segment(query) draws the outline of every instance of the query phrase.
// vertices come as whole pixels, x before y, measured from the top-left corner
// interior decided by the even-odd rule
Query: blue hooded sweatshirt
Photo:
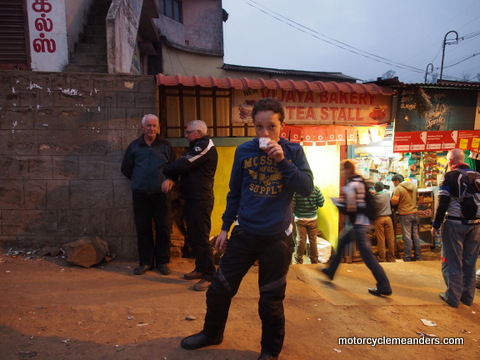
[[[283,138],[279,140],[285,155],[284,159],[277,163],[260,148],[258,138],[255,138],[239,146],[236,150],[230,181],[230,190],[227,196],[227,206],[222,218],[223,222],[222,230],[229,231],[232,224],[237,221],[244,231],[253,235],[264,236],[269,236],[281,233],[288,229],[292,221],[292,199],[295,192],[305,196],[309,196],[313,189],[313,176],[302,147]]]

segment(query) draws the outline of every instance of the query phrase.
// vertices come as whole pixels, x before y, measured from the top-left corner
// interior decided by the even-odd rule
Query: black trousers
[[[140,265],[158,266],[160,264],[165,264],[170,262],[170,235],[169,212],[166,193],[156,193],[150,194],[133,192],[133,206],[137,237],[137,242]],[[153,231],[152,221],[155,228]]]
[[[243,231],[240,226],[236,226],[233,230],[226,249],[215,274],[212,283],[207,292],[207,311],[205,319],[204,330],[207,336],[215,338],[223,335],[228,315],[231,300],[237,292],[242,279],[257,259],[259,260],[259,276],[258,280],[260,295],[258,312],[262,322],[262,336],[261,343],[262,351],[275,357],[279,354],[283,346],[285,331],[285,323],[283,302],[286,288],[286,279],[293,249],[292,235],[288,236],[284,233],[273,236],[266,237],[250,235]]]
[[[185,212],[187,228],[187,235],[190,245],[193,249],[195,254],[195,271],[203,272],[203,278],[211,282],[215,269],[212,245],[210,244],[209,239],[211,228],[211,214],[213,209],[214,199],[191,199],[185,198]]]

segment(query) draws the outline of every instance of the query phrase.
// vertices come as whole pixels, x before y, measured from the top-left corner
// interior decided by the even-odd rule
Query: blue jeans
[[[409,214],[407,215],[399,215],[400,223],[402,231],[402,235],[404,243],[404,261],[410,261],[411,257],[412,247],[412,242],[413,240],[414,253],[416,261],[422,260],[420,238],[419,239],[418,229],[419,221],[418,214]]]
[[[475,267],[480,249],[480,225],[465,225],[448,220],[444,223],[442,237],[443,244],[442,249],[442,273],[447,287],[446,294],[447,303],[454,307],[458,306],[459,301],[471,306],[474,298],[476,278]]]
[[[387,275],[373,253],[371,247],[371,243],[367,235],[368,231],[372,228],[368,225],[352,225],[354,226],[343,232],[339,240],[337,251],[333,257],[327,270],[333,277],[340,263],[346,245],[356,240],[357,247],[366,266],[369,268],[377,282],[377,289],[383,292],[391,292],[391,287]]]

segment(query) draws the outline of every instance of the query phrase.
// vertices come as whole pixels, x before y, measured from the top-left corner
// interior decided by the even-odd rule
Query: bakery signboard
[[[391,122],[391,96],[366,93],[322,92],[287,91],[282,89],[263,89],[235,90],[233,98],[233,122],[251,122],[251,110],[256,101],[269,97],[276,98],[282,102],[285,110],[285,120],[287,124],[294,125],[354,125],[359,126],[384,124]]]

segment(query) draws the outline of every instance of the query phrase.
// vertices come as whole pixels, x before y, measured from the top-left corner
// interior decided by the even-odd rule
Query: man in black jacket
[[[207,126],[202,120],[193,120],[187,124],[185,135],[189,142],[189,149],[184,156],[165,167],[164,172],[167,176],[181,176],[181,187],[183,196],[185,200],[185,210],[187,229],[187,237],[195,253],[195,270],[183,276],[188,280],[201,279],[192,288],[197,291],[205,291],[209,287],[215,270],[212,247],[209,241],[209,237],[211,229],[211,217],[214,201],[213,189],[214,177],[217,167],[218,155],[212,140],[207,134]]]
[[[464,161],[465,155],[461,149],[453,149],[447,153],[448,164],[451,170],[445,174],[444,179],[439,190],[439,203],[432,227],[432,233],[434,238],[439,234],[441,225],[443,222],[442,241],[442,272],[447,288],[446,293],[440,293],[440,298],[450,306],[456,308],[460,302],[468,306],[472,305],[475,293],[475,267],[480,249],[480,218],[466,218],[462,208],[463,193],[467,187],[468,181],[465,175],[474,173]]]
[[[166,194],[172,187],[174,178],[163,175],[163,167],[176,159],[173,147],[159,135],[160,127],[157,116],[149,113],[143,117],[141,122],[143,133],[140,137],[130,143],[124,155],[121,167],[121,171],[131,182],[132,195],[139,257],[139,266],[133,270],[136,275],[141,275],[156,266],[161,274],[168,275],[170,271],[167,265],[170,260],[170,230],[167,198]],[[152,219],[155,226],[155,240],[153,234]]]

